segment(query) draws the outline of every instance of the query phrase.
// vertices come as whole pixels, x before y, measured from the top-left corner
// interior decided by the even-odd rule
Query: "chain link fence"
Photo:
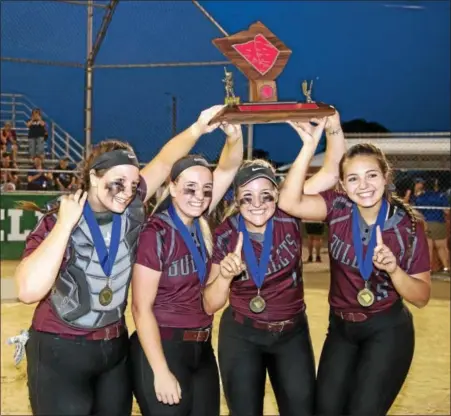
[[[118,5],[94,63],[92,115],[93,144],[106,138],[118,138],[131,143],[143,162],[150,160],[167,140],[194,122],[202,110],[223,101],[223,66],[228,63],[211,43],[211,39],[219,36],[217,30],[191,2],[124,2]],[[2,74],[2,92],[22,93],[30,98],[84,145],[85,83],[85,65],[87,61],[88,1],[50,1],[1,2]],[[205,155],[211,161],[216,160],[223,144],[223,134],[216,132],[200,141],[194,150]],[[108,10],[110,2],[95,0],[93,4],[93,44]],[[236,91],[243,94],[246,90],[246,79],[237,74]]]
[[[201,110],[222,101],[224,94],[223,83],[224,65],[229,64],[211,43],[212,39],[221,35],[216,27],[190,2],[167,1],[163,2],[122,2],[118,5],[94,64],[93,89],[93,143],[108,138],[117,138],[130,142],[143,162],[150,161],[169,138],[195,121]],[[45,103],[44,110],[83,144],[85,66],[87,57],[88,1],[70,0],[51,0],[47,1],[1,2],[1,39],[2,93],[7,88],[18,88],[16,92],[28,94],[38,106]],[[448,145],[433,154],[413,152],[407,140],[405,152],[387,153],[395,171],[394,179],[400,195],[412,188],[415,178],[422,177],[431,189],[435,187],[440,192],[449,192],[449,134],[447,134]],[[213,163],[217,158],[224,142],[221,131],[203,137],[192,151],[201,153]],[[112,2],[95,0],[93,4],[92,31],[95,39]],[[247,97],[247,80],[235,70],[235,89],[238,96]],[[438,139],[429,136],[424,143],[426,151]]]

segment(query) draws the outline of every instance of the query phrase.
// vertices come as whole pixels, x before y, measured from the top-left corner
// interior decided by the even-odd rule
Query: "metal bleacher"
[[[0,93],[0,123],[2,127],[5,122],[9,121],[16,132],[18,148],[17,159],[17,167],[22,181],[25,182],[26,171],[32,167],[32,162],[28,155],[28,130],[25,123],[31,118],[32,109],[40,107],[34,103],[24,95],[20,94],[16,94]],[[48,138],[46,142],[45,159],[45,167],[49,169],[54,168],[62,157],[67,157],[72,165],[78,165],[83,158],[84,152],[84,147],[73,137],[41,109],[41,113],[43,118],[46,123],[48,131]]]

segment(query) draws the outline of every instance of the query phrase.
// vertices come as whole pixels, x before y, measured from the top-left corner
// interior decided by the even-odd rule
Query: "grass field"
[[[416,348],[413,364],[407,380],[390,413],[394,415],[450,415],[450,286],[449,282],[433,281],[433,297],[427,307],[421,310],[410,307],[413,313],[416,327]],[[1,302],[1,415],[31,415],[28,403],[26,380],[26,363],[22,362],[17,369],[12,360],[13,347],[5,345],[7,338],[18,333],[22,329],[29,327],[34,307],[20,304],[16,302]],[[327,265],[307,264],[304,269],[307,309],[316,358],[317,362],[326,333],[328,309],[327,301],[328,275]],[[270,383],[268,381],[265,402],[265,415],[277,415],[277,409]],[[11,276],[16,264],[12,262],[2,262],[2,280]],[[215,329],[213,333],[213,341],[216,349],[218,324],[221,313],[215,316]],[[228,415],[227,407],[222,397],[221,407],[222,415]],[[128,311],[127,320],[130,330],[134,330],[133,321]],[[134,414],[140,415],[139,410],[135,403]]]

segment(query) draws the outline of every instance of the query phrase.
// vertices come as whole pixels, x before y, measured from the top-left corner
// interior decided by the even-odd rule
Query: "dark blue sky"
[[[285,70],[277,80],[280,100],[303,99],[299,83],[304,79],[315,79],[314,98],[333,104],[340,110],[343,120],[362,118],[380,123],[393,131],[450,131],[450,3],[429,1],[306,2],[206,1],[201,3],[230,34],[239,31],[261,19],[293,52]],[[144,158],[150,158],[170,136],[171,115],[169,93],[178,96],[178,129],[185,128],[201,109],[223,101],[222,67],[196,68],[116,69],[100,69],[95,72],[94,135],[96,141],[108,137],[119,137],[129,140]],[[223,35],[189,2],[134,2],[122,1],[119,5],[98,58],[98,64],[224,60],[222,56],[211,43],[211,39]],[[81,62],[85,53],[86,12],[83,7],[51,2],[6,2],[1,4],[1,56],[10,56]],[[1,92],[21,92],[27,95],[74,135],[83,139],[83,70],[7,63],[1,63]],[[288,162],[299,148],[299,141],[287,125],[257,126],[255,130],[255,146],[269,151],[274,160]],[[213,159],[222,145],[220,135],[203,138],[197,149]],[[235,75],[237,93],[245,98],[247,90],[245,78],[236,70]],[[96,27],[100,27],[101,11],[96,11]]]

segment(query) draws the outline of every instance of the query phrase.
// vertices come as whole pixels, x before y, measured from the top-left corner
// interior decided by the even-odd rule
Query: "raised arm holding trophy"
[[[308,84],[306,80],[302,84],[302,91],[306,98],[306,102],[286,101],[278,101],[276,79],[282,72],[287,63],[292,51],[281,41],[261,22],[257,22],[251,25],[248,29],[226,37],[214,39],[213,44],[249,79],[250,91],[249,102],[242,103],[239,97],[236,97],[233,91],[233,77],[232,72],[225,70],[225,77],[224,81],[226,92],[225,107],[211,122],[226,121],[232,123],[241,123],[252,124],[284,122],[288,120],[297,121],[326,117],[335,114],[335,109],[330,105],[312,100],[312,91],[313,81]]]

